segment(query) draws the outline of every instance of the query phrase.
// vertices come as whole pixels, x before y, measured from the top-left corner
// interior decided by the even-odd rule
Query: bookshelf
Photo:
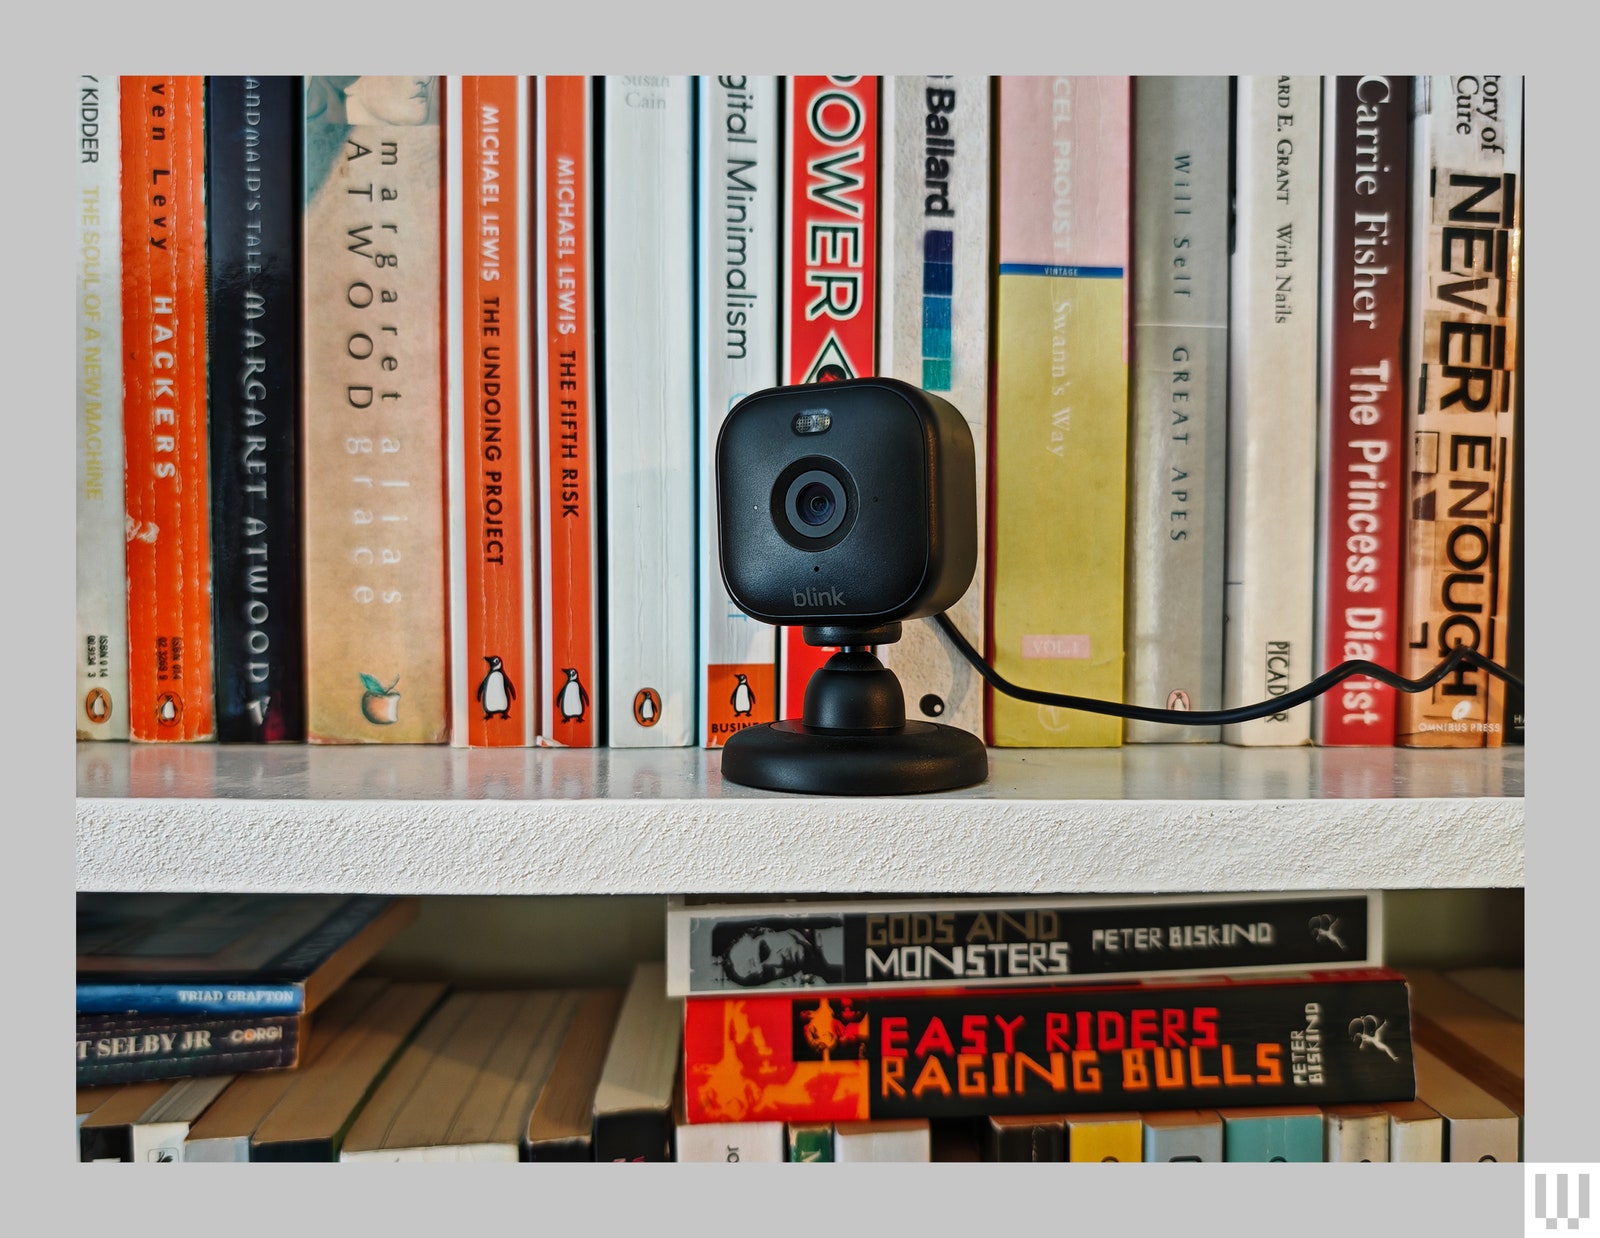
[[[455,895],[566,895],[694,893],[1143,892],[1337,888],[1472,889],[1523,885],[1524,750],[1250,749],[1217,745],[1150,745],[1098,750],[991,750],[991,778],[981,786],[932,796],[848,799],[796,797],[742,788],[721,780],[718,753],[704,750],[467,750],[442,747],[365,747],[80,744],[77,751],[76,882],[81,891],[382,892]]]

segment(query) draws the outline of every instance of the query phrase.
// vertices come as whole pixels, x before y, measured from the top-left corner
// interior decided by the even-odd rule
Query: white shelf
[[[175,891],[301,891],[466,894],[983,892],[1149,892],[1335,888],[1519,887],[1523,884],[1524,750],[1283,749],[1150,745],[1094,750],[992,750],[989,781],[964,791],[914,798],[811,798],[754,791],[721,780],[718,753],[701,750],[464,750],[441,747],[193,746],[81,743],[77,745],[76,878],[78,890]]]

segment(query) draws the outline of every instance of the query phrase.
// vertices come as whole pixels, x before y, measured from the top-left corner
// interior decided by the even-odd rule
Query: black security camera
[[[758,622],[800,627],[807,644],[841,647],[807,684],[803,718],[742,729],[723,746],[723,773],[737,783],[783,790],[854,794],[939,790],[979,782],[987,775],[987,754],[979,738],[956,728],[906,720],[901,685],[871,650],[900,638],[901,622],[942,613],[969,587],[977,562],[976,464],[971,433],[961,412],[940,397],[891,378],[862,378],[768,389],[746,397],[729,412],[720,431],[715,459],[720,566],[729,597]]]

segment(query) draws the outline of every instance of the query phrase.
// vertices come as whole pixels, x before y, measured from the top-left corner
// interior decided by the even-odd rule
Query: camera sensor
[[[835,533],[847,515],[848,503],[842,484],[831,473],[814,468],[800,474],[789,483],[785,499],[785,513],[793,530],[805,538],[824,538]]]

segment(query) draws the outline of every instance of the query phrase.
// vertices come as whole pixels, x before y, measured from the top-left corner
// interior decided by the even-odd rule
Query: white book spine
[[[881,95],[882,158],[880,264],[879,372],[941,395],[963,414],[974,438],[979,555],[971,586],[946,613],[975,648],[983,644],[987,451],[990,239],[990,78],[983,76],[901,76],[885,78]],[[930,619],[905,624],[900,640],[879,649],[883,661],[898,677],[905,693],[906,718],[955,726],[983,736],[983,682]]]
[[[931,1129],[927,1119],[905,1119],[901,1120],[846,1122],[836,1123],[834,1131],[834,1158],[836,1162],[927,1162],[931,1160]]]
[[[1389,1136],[1390,1123],[1388,1111],[1375,1105],[1369,1112],[1341,1112],[1334,1108],[1325,1112],[1324,1133],[1324,1160],[1328,1162],[1362,1162],[1377,1163],[1390,1161]]]
[[[467,503],[465,397],[462,380],[465,357],[465,316],[463,210],[463,175],[468,131],[461,75],[449,75],[442,80],[447,130],[442,138],[445,190],[444,290],[446,423],[446,498],[448,539],[447,562],[449,597],[450,737],[451,746],[468,747],[467,719],[477,679],[464,673],[469,655],[467,619],[468,597],[466,562],[472,552],[465,523]]]
[[[780,1121],[757,1121],[724,1123],[678,1124],[675,1133],[675,1159],[681,1162],[749,1163],[781,1163],[786,1160],[784,1123]]]
[[[606,709],[611,747],[684,747],[694,742],[696,568],[692,254],[693,238],[693,148],[691,79],[679,76],[613,76],[605,78],[602,248],[606,513]]]
[[[1150,707],[1214,710],[1221,706],[1223,671],[1223,589],[1225,576],[1227,427],[1229,81],[1223,76],[1135,77],[1133,203],[1133,363],[1131,368],[1126,700]],[[1124,723],[1124,742],[1215,742],[1221,737],[1217,726],[1178,726],[1132,720]]]
[[[474,1162],[515,1163],[520,1161],[519,1149],[511,1143],[481,1143],[401,1148],[387,1148],[356,1151],[340,1151],[340,1162],[397,1163],[459,1163]]]
[[[1320,164],[1320,80],[1314,76],[1241,77],[1236,80],[1236,241],[1231,263],[1229,350],[1227,576],[1225,591],[1224,707],[1255,704],[1307,684],[1313,673],[1317,437],[1318,247]],[[1280,746],[1310,743],[1311,710],[1301,707],[1223,728],[1224,741],[1244,745]]]
[[[778,335],[783,292],[779,274],[781,206],[777,77],[726,75],[700,78],[698,127],[699,331],[698,355],[699,503],[699,679],[697,732],[701,745],[718,747],[739,727],[776,718],[776,628],[745,616],[729,597],[720,572],[715,479],[715,446],[725,415],[742,397],[779,384]]]
[[[128,657],[122,399],[119,77],[104,75],[78,77],[78,179],[76,271],[76,659],[75,728],[77,739],[128,739]]]

